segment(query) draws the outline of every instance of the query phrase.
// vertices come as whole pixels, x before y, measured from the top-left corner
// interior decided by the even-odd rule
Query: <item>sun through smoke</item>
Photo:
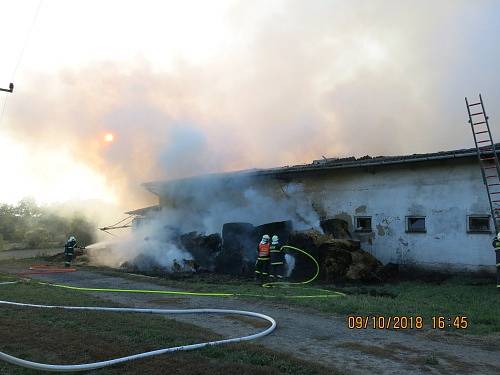
[[[106,135],[105,133],[104,140],[105,142],[110,143],[114,141],[114,135],[111,133],[107,133]]]

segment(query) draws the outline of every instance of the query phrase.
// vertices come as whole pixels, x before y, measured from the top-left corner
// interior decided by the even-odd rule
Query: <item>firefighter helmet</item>
[[[497,235],[497,239],[500,240],[500,231]]]
[[[273,244],[277,244],[279,240],[278,236],[277,235],[273,235],[272,238],[272,242]]]
[[[263,234],[262,241],[265,242],[269,242],[270,238],[270,236],[266,234],[264,236]]]

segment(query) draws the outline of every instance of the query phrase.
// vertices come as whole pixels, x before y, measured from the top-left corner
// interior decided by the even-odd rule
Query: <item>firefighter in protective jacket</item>
[[[498,233],[496,237],[494,239],[492,244],[495,250],[496,256],[497,279],[497,288],[500,293],[500,233]]]
[[[75,249],[75,248],[77,244],[76,239],[74,236],[70,236],[67,241],[65,245],[64,256],[65,254],[65,267],[70,267],[72,261],[74,257]]]
[[[255,267],[255,278],[259,280],[265,279],[269,274],[270,252],[270,242],[269,244],[270,236],[266,234],[262,238],[261,242],[258,244],[257,251],[257,259]]]
[[[270,256],[271,266],[270,277],[273,278],[282,279],[284,274],[285,255],[281,248],[281,244],[279,243],[279,239],[277,235],[273,235],[271,244],[270,249]]]

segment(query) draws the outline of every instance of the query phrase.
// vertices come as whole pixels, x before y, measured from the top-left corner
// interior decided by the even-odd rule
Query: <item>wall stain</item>
[[[384,236],[386,234],[385,229],[387,228],[381,225],[382,224],[377,224],[376,229],[377,227],[377,232],[379,236]]]
[[[360,206],[355,209],[355,213],[358,214],[364,213],[366,214],[367,207],[366,205],[362,205]]]
[[[378,235],[383,236],[387,235],[389,236],[393,233],[390,227],[391,224],[396,221],[399,220],[399,217],[386,217],[381,220],[379,225],[378,223],[376,226]]]

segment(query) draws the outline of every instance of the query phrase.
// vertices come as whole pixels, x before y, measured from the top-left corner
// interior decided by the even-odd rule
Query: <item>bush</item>
[[[39,228],[34,230],[26,232],[24,240],[29,248],[46,248],[49,243],[50,239],[50,235],[48,231],[43,228]]]
[[[40,207],[31,199],[24,199],[16,205],[0,204],[0,234],[2,239],[1,243],[4,248],[3,239],[7,242],[24,243],[24,248],[42,248],[54,245],[63,245],[67,239],[69,235],[74,235],[77,239],[78,245],[85,246],[95,242],[96,232],[94,224],[81,215],[75,215],[69,218],[60,214],[56,211],[45,207]]]
[[[96,238],[95,233],[95,226],[84,218],[80,216],[74,216],[70,223],[69,230],[69,235],[73,235],[76,237],[78,245],[83,247],[94,243]]]

